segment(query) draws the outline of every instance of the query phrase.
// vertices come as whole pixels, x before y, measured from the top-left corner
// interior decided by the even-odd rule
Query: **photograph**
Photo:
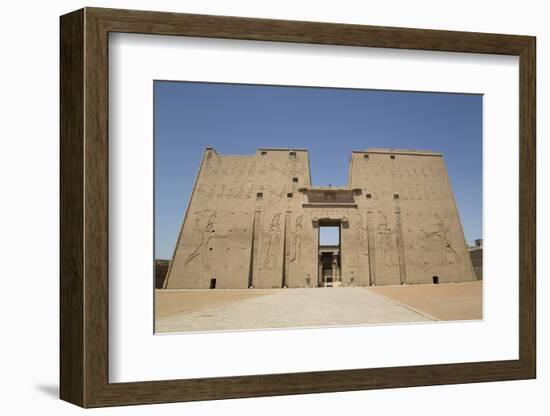
[[[155,333],[173,333],[308,328],[482,320],[483,194],[483,94],[476,94],[248,84],[154,80],[154,277]]]
[[[40,226],[59,226],[49,252],[31,264],[56,266],[58,285],[44,279],[44,270],[33,273],[44,289],[11,292],[38,294],[33,318],[15,326],[42,341],[41,329],[56,336],[34,366],[14,366],[14,374],[36,382],[35,390],[52,395],[58,385],[59,406],[88,408],[157,405],[173,410],[179,401],[202,406],[229,403],[242,414],[242,403],[257,401],[265,414],[265,400],[289,402],[291,408],[342,410],[340,396],[368,400],[369,408],[410,412],[411,402],[395,395],[417,396],[419,409],[435,395],[441,403],[487,403],[490,410],[497,401],[503,410],[535,408],[544,385],[539,383],[537,299],[540,227],[537,191],[537,101],[541,84],[537,78],[543,24],[526,26],[520,8],[494,24],[494,6],[478,13],[477,25],[453,14],[433,16],[393,7],[354,11],[346,18],[340,3],[328,20],[326,12],[293,4],[292,10],[257,13],[250,9],[158,10],[87,7],[56,14],[60,32],[51,37],[60,58],[50,74],[56,82],[37,82],[59,100],[59,106],[45,106],[60,128],[43,128],[47,123],[16,123],[16,127],[35,125],[59,137],[51,173],[60,193],[52,205],[55,221],[41,220],[42,208],[14,223],[16,235],[30,220],[39,218],[31,236],[44,236]],[[52,141],[34,133],[40,140],[12,140],[31,161],[16,168],[39,166],[46,152],[27,150]],[[29,200],[16,206],[34,208],[54,188],[15,186]],[[501,401],[525,385],[523,402]],[[28,388],[15,397],[14,408],[28,402]],[[46,303],[52,303],[49,319],[59,330],[49,331]],[[33,185],[47,173],[40,174],[27,174]],[[14,295],[10,310],[21,310]],[[25,372],[42,368],[38,378]],[[12,256],[14,266],[28,264]],[[32,43],[47,37],[27,36]],[[354,402],[345,408],[366,409]],[[463,405],[456,414],[472,412]]]

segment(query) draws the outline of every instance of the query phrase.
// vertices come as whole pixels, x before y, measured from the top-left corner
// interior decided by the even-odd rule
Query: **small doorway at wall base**
[[[216,287],[216,280],[217,280],[216,278],[212,278],[210,281],[210,289],[215,289]]]
[[[439,276],[433,276],[432,279],[433,284],[439,284]]]

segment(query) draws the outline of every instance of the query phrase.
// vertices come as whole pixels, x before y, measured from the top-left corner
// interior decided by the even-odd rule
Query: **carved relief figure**
[[[302,223],[303,215],[301,215],[296,218],[295,223],[294,238],[293,249],[293,253],[291,257],[290,261],[300,260],[301,256],[302,237],[303,227]]]
[[[372,154],[364,160],[362,154],[352,154],[348,184],[344,186],[324,187],[311,185],[307,153],[290,149],[260,149],[250,156],[223,155],[207,150],[188,207],[188,214],[172,262],[169,288],[207,288],[216,278],[218,287],[244,288],[249,287],[316,287],[320,276],[318,254],[327,250],[319,247],[318,228],[340,223],[341,261],[335,262],[333,280],[344,286],[382,285],[400,282],[424,283],[436,274],[443,282],[470,280],[469,255],[463,239],[460,221],[456,214],[443,160],[437,157],[412,154],[392,158],[384,151]],[[356,205],[346,204],[352,197]]]
[[[358,218],[357,225],[357,239],[360,243],[361,251],[362,254],[366,256],[368,255],[368,241],[367,226],[364,225],[363,220],[361,214],[357,214]]]
[[[232,189],[231,198],[236,199],[241,199],[244,195],[244,186],[242,183],[238,186],[232,187]]]
[[[276,213],[273,217],[268,229],[264,234],[266,249],[265,259],[261,268],[262,269],[270,269],[274,268],[277,263],[279,245],[280,245],[281,234],[280,221],[281,213]]]
[[[286,187],[283,185],[281,188],[280,192],[277,193],[277,192],[274,188],[273,193],[273,199],[275,203],[280,203],[283,198],[286,198],[287,190],[286,192]]]
[[[210,241],[217,238],[225,238],[227,235],[221,235],[216,233],[215,228],[216,211],[206,210],[195,212],[196,216],[195,223],[195,228],[193,232],[193,240],[195,247],[185,261],[185,267],[194,260],[200,258],[203,267],[206,271],[210,269],[207,254]]]
[[[456,261],[456,259],[461,257],[451,243],[449,236],[450,231],[449,227],[438,214],[435,214],[436,221],[431,227],[432,230],[424,233],[423,238],[424,242],[423,246],[430,251],[439,251],[443,250],[445,253],[446,261],[452,263]]]
[[[388,225],[388,221],[386,216],[382,211],[378,211],[382,219],[377,228],[377,233],[380,239],[383,258],[383,263],[387,266],[397,265],[394,260],[394,238],[395,230]]]

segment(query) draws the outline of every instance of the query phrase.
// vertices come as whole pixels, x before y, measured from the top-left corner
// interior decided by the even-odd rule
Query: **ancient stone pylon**
[[[340,226],[340,260],[339,277],[342,285],[358,286],[471,281],[475,279],[468,250],[442,155],[429,151],[374,149],[352,152],[347,187],[315,187],[311,185],[308,152],[303,149],[258,149],[257,154],[247,156],[221,155],[211,148],[206,148],[165,283],[165,288],[290,288],[319,286],[319,226],[330,225]]]

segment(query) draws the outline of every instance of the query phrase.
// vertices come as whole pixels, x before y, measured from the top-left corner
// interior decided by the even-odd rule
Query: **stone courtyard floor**
[[[431,285],[416,285],[361,288],[273,289],[155,290],[156,333],[179,332],[288,328],[424,322],[443,320],[467,320],[482,319],[482,282]]]

